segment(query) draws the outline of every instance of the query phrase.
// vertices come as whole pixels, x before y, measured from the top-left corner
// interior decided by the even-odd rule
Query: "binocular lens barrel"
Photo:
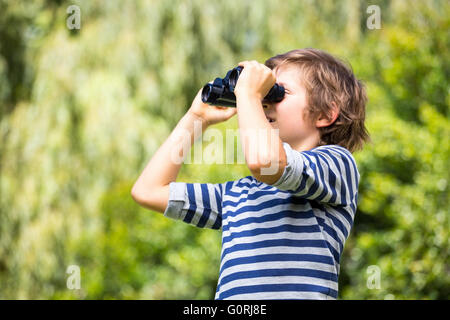
[[[203,87],[201,97],[202,97],[202,101],[205,102],[210,101],[213,97],[211,95],[213,87],[212,84],[208,83]]]
[[[235,68],[231,70],[229,77],[229,83],[230,87],[232,87],[234,92],[234,89],[237,83],[239,77],[242,71],[243,67],[238,66],[238,67]]]
[[[219,85],[223,80],[217,77],[213,84],[208,83],[203,87],[201,97],[202,95],[202,101],[211,105],[232,107],[236,107],[236,98],[234,94],[228,90],[225,86],[221,84]]]
[[[243,67],[239,66],[227,72],[226,78],[216,78],[212,84],[208,83],[203,87],[201,96],[203,102],[211,105],[232,107],[236,107],[236,98],[234,93],[234,89],[237,83],[239,77],[242,71]],[[270,102],[280,102],[284,97],[285,92],[283,87],[277,84],[275,84],[270,90],[268,94],[264,97],[263,101]]]

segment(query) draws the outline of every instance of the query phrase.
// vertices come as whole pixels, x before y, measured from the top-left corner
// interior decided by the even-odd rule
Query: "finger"
[[[240,66],[244,67],[246,63],[247,65],[248,61],[242,61],[238,63],[238,66]]]

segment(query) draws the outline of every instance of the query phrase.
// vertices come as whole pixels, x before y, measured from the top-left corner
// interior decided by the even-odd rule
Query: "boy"
[[[244,67],[235,89],[237,108],[210,106],[202,103],[199,91],[190,108],[169,137],[155,154],[133,187],[131,196],[140,204],[155,211],[164,212],[165,216],[203,227],[222,229],[222,251],[216,299],[336,299],[338,294],[339,259],[352,225],[356,209],[359,174],[351,152],[360,149],[369,136],[364,125],[366,96],[364,87],[355,77],[350,68],[329,54],[315,49],[300,49],[270,58],[262,65],[255,61],[245,61],[238,64]],[[175,182],[181,164],[169,160],[173,154],[188,150],[194,140],[194,121],[200,123],[203,131],[210,125],[229,119],[237,113],[245,159],[252,175],[238,180],[217,184],[208,184]],[[262,99],[276,82],[286,88],[283,100],[277,103],[265,103]],[[188,133],[189,139],[181,139]]]

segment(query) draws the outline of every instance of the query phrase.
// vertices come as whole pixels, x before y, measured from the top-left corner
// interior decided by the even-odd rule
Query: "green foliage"
[[[449,147],[450,7],[447,1],[406,2],[402,0],[320,1],[167,1],[46,1],[20,2],[0,0],[0,298],[71,299],[213,299],[219,267],[220,232],[198,229],[137,206],[130,197],[131,186],[149,159],[187,109],[201,85],[226,71],[242,60],[254,59],[261,62],[273,55],[302,47],[317,47],[342,57],[351,63],[357,76],[365,81],[368,91],[367,124],[373,142],[355,156],[361,175],[358,212],[341,261],[340,299],[446,299],[450,298],[449,235]],[[178,181],[214,183],[237,179],[250,173],[245,165],[183,165]],[[81,30],[71,31],[66,28],[67,7],[72,4],[80,5]],[[381,7],[381,29],[370,30],[366,27],[367,7],[373,4]],[[81,290],[69,290],[66,285],[68,266],[73,264],[81,267]],[[380,289],[370,289],[367,284],[371,264],[380,269]],[[214,127],[224,132],[228,128],[237,128],[236,118]]]
[[[85,272],[82,276],[86,284],[81,294],[85,297],[97,299],[163,299],[176,297],[187,299],[192,298],[209,299],[214,297],[214,287],[217,275],[220,244],[220,234],[211,230],[203,230],[199,232],[193,227],[172,221],[159,214],[152,214],[136,205],[129,195],[131,184],[119,184],[107,192],[101,200],[100,210],[102,215],[95,224],[95,232],[88,234],[82,233],[80,238],[75,241],[71,251],[76,253],[72,260],[81,264]],[[195,265],[195,268],[186,268],[190,265]]]

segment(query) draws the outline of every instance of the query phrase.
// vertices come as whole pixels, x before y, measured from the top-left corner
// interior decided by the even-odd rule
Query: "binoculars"
[[[234,93],[234,89],[237,83],[239,77],[244,67],[238,66],[233,69],[228,71],[225,78],[216,78],[212,83],[208,83],[203,87],[201,96],[204,103],[217,106],[236,107],[236,97]],[[264,98],[263,101],[270,102],[278,102],[283,99],[285,92],[284,87],[277,84],[275,84]]]

